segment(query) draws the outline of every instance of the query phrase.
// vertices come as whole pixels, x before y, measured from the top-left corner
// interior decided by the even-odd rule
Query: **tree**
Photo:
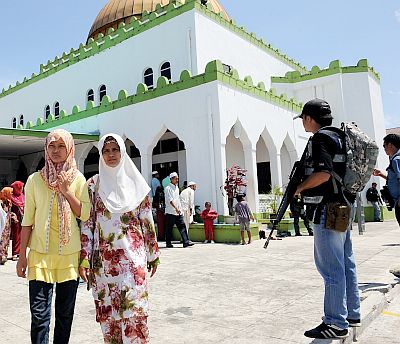
[[[226,192],[228,198],[228,202],[229,214],[234,216],[233,201],[236,196],[241,193],[241,189],[247,187],[247,180],[245,179],[247,170],[243,169],[237,165],[233,165],[231,168],[227,169],[227,177],[225,181],[224,189]]]

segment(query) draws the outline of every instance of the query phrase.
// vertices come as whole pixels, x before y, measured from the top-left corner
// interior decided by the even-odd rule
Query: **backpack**
[[[344,141],[346,169],[343,178],[334,172],[333,171],[333,176],[340,184],[343,190],[351,194],[355,194],[358,192],[362,191],[370,179],[374,170],[379,152],[379,148],[375,141],[368,137],[368,135],[361,131],[354,122],[350,123],[342,123],[341,129],[330,127],[323,128],[323,130],[331,130],[335,132],[339,132],[343,135]]]

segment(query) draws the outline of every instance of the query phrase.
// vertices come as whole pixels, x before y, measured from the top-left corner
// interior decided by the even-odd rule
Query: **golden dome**
[[[157,4],[161,4],[163,6],[169,4],[169,0],[110,0],[99,13],[90,31],[88,38],[95,38],[100,33],[106,34],[109,28],[117,29],[118,25],[122,22],[128,23],[131,17],[135,17],[139,19],[145,10],[151,12],[155,10]],[[213,9],[217,13],[224,12],[225,17],[229,18],[223,7],[219,2],[219,0],[209,0],[208,3],[210,3]]]

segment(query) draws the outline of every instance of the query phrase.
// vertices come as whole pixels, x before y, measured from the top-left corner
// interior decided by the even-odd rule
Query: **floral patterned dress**
[[[148,343],[148,330],[147,326],[148,306],[148,291],[146,277],[146,267],[159,264],[159,251],[151,208],[150,198],[147,196],[136,210],[121,214],[113,214],[106,209],[100,197],[95,194],[95,184],[96,176],[88,181],[92,201],[95,196],[95,209],[92,209],[91,218],[82,225],[81,242],[82,242],[81,265],[87,267],[88,261],[91,261],[93,281],[93,293],[96,309],[96,319],[101,325],[104,337],[105,343]]]
[[[8,251],[10,240],[11,232],[12,214],[13,213],[9,212],[7,214],[5,226],[0,237],[0,263],[3,264],[7,261]]]

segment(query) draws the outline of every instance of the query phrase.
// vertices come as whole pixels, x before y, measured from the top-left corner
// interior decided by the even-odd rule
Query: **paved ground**
[[[267,252],[263,249],[261,240],[246,246],[215,244],[200,244],[188,249],[162,249],[162,262],[156,275],[150,282],[151,312],[149,322],[152,344],[210,343],[253,344],[312,343],[302,335],[304,331],[320,323],[322,313],[323,283],[313,264],[313,239],[307,236],[297,238],[287,238],[282,241],[272,241]],[[395,278],[388,272],[389,267],[400,263],[400,231],[396,222],[367,224],[367,233],[361,237],[354,231],[354,243],[359,272],[360,289],[364,289],[396,282]],[[27,282],[14,276],[15,262],[9,262],[0,269],[0,343],[29,343],[29,327],[30,320]],[[71,343],[102,343],[101,330],[94,320],[94,311],[91,296],[82,285],[79,291]],[[398,343],[398,331],[399,317],[383,315],[377,320],[383,324],[373,323],[368,331],[362,336],[365,344],[378,343]],[[388,310],[396,314],[400,313],[399,300]],[[376,326],[387,326],[387,331],[372,330]]]

